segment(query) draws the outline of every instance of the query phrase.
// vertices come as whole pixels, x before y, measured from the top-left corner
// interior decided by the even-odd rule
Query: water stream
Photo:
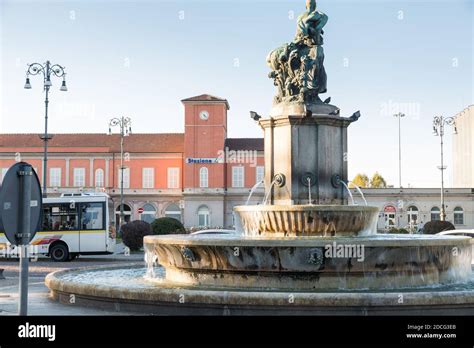
[[[355,205],[354,199],[351,191],[345,182],[341,180],[340,182],[346,189],[351,199],[352,205]]]
[[[262,203],[263,205],[267,205],[269,197],[270,197],[271,193],[272,190],[274,185],[275,185],[277,181],[276,179],[271,182],[271,183],[268,191],[264,198],[263,202]]]
[[[307,178],[308,186],[308,204],[310,205],[312,204],[311,189],[311,178],[309,177]]]
[[[263,179],[262,181],[257,182],[251,189],[248,197],[246,203],[246,205],[248,205],[252,196],[254,192],[258,187],[264,183]]]
[[[349,182],[349,184],[352,184],[360,194],[366,206],[368,205],[364,195],[361,189],[357,185],[352,182]]]

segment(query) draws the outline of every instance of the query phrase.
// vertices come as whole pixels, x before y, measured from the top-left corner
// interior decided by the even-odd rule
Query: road
[[[50,273],[59,270],[74,268],[122,264],[143,261],[143,253],[133,253],[129,255],[124,255],[123,245],[117,245],[116,253],[114,255],[94,256],[82,256],[71,262],[54,262],[47,258],[40,258],[36,261],[32,260],[29,266],[29,294],[28,315],[35,315],[129,315],[134,313],[127,313],[109,312],[95,309],[62,305],[54,301],[49,298],[49,290],[44,283],[45,276]],[[0,315],[16,315],[18,310],[19,265],[18,259],[0,259],[0,269],[4,269],[4,275],[6,279],[0,279]]]

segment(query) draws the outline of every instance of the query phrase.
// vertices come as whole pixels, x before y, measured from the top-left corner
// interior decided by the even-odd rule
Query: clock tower
[[[227,136],[227,112],[229,108],[228,100],[206,94],[204,94],[182,100],[185,110],[184,160],[184,188],[185,192],[204,192],[208,191],[217,192],[224,192],[225,186],[225,164],[219,161],[219,156],[224,149],[225,140]]]

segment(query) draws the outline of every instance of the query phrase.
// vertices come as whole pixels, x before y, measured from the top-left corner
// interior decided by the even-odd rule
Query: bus
[[[113,254],[115,250],[116,234],[113,218],[113,203],[108,195],[104,193],[65,193],[59,197],[43,199],[43,209],[40,228],[30,243],[30,254],[49,256],[53,261],[60,262],[71,261],[80,255],[100,255]],[[4,233],[0,232],[0,247],[5,255],[11,256],[16,254],[16,248],[9,243]]]

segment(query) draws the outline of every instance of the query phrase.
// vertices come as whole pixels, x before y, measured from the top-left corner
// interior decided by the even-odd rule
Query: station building
[[[123,181],[125,221],[142,220],[150,222],[158,217],[167,216],[181,220],[187,228],[209,227],[231,228],[234,224],[233,206],[245,204],[252,188],[264,178],[264,147],[262,138],[228,138],[227,118],[230,106],[226,99],[204,94],[182,100],[184,107],[184,133],[165,133],[131,134],[124,139],[124,158]],[[54,134],[48,144],[47,185],[48,196],[58,196],[63,193],[80,192],[107,192],[114,202],[117,224],[120,211],[121,171],[120,136],[94,133],[82,134]],[[407,188],[363,189],[368,204],[380,207],[378,227],[381,231],[392,227],[416,226],[440,218],[440,188]],[[41,181],[43,176],[43,142],[40,134],[0,134],[0,181],[8,168],[17,161],[26,161],[33,165]],[[467,187],[445,189],[447,219],[455,224],[457,228],[474,228],[474,189]],[[254,191],[249,204],[260,204],[264,197],[263,187],[259,186]],[[362,199],[354,192],[357,203],[362,204]]]
[[[206,226],[211,227],[228,227],[233,225],[232,207],[246,200],[250,188],[263,179],[263,139],[243,139],[227,138],[227,119],[230,106],[227,100],[206,94],[182,100],[184,108],[185,132],[177,134],[162,133],[132,134],[124,138],[124,157],[123,182],[125,221],[140,219],[149,222],[158,217],[167,216],[179,219],[188,227]],[[54,134],[48,145],[47,179],[48,197],[73,192],[107,192],[115,203],[117,222],[120,210],[121,172],[120,134]],[[40,134],[0,134],[0,180],[4,176],[9,167],[17,161],[27,161],[34,167],[41,181],[43,177],[43,153],[44,143]],[[263,196],[263,188],[259,188],[254,198]]]

